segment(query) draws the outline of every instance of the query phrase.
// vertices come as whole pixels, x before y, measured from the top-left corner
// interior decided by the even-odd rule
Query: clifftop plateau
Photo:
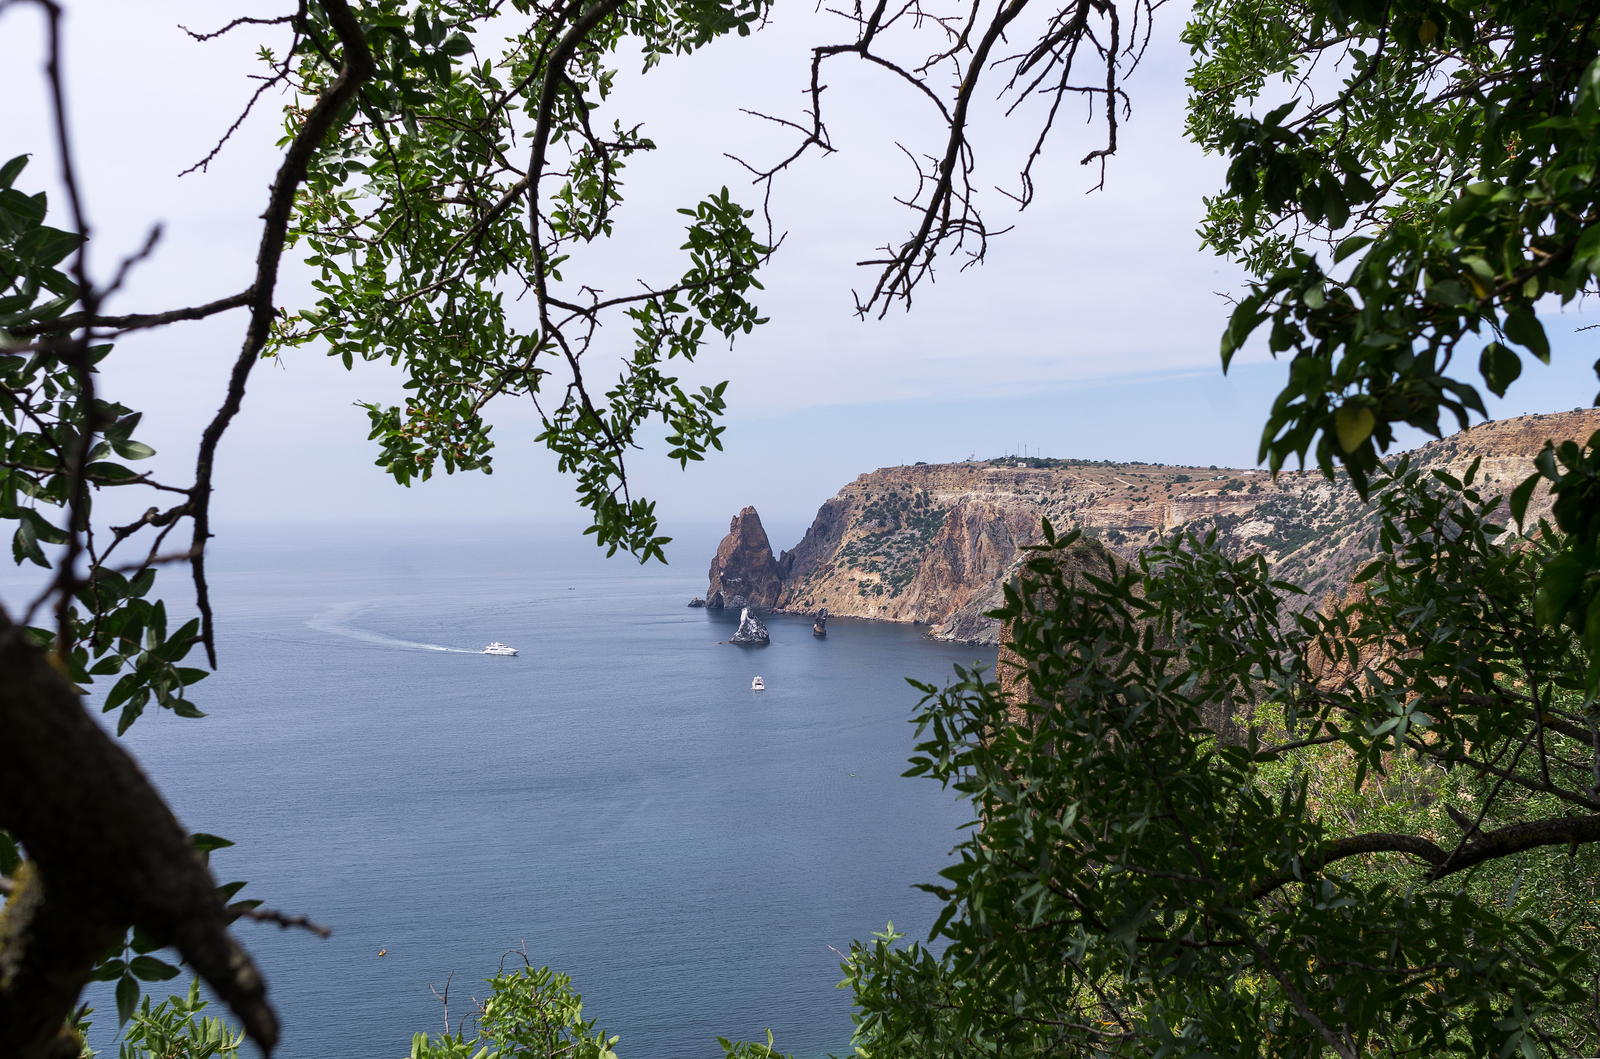
[[[707,600],[736,586],[753,607],[808,613],[825,606],[830,614],[926,624],[935,638],[997,643],[1000,629],[982,613],[999,605],[1004,585],[1021,561],[1021,549],[1039,541],[1041,517],[1060,530],[1079,528],[1125,559],[1135,558],[1141,548],[1179,529],[1216,530],[1223,547],[1234,553],[1263,553],[1283,577],[1307,588],[1309,604],[1340,591],[1374,546],[1375,516],[1344,481],[1329,481],[1315,470],[1281,473],[1276,481],[1260,470],[1034,458],[1008,458],[964,463],[891,467],[861,475],[822,505],[801,542],[775,560],[753,507],[736,517],[713,562]],[[1478,480],[1485,492],[1508,492],[1532,470],[1531,460],[1547,439],[1585,441],[1600,425],[1600,410],[1582,410],[1483,423],[1413,450],[1414,463],[1460,476],[1475,458],[1482,457]],[[1542,486],[1529,509],[1533,519],[1549,510]]]

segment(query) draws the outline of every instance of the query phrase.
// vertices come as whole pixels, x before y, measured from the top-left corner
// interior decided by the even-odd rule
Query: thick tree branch
[[[21,337],[26,337],[83,327],[124,332],[151,328],[177,322],[200,320],[220,312],[249,305],[254,295],[254,287],[207,304],[158,313],[90,317],[82,312],[65,315],[54,320],[19,326],[11,330],[11,334]]]
[[[269,1053],[278,1037],[277,1019],[265,1000],[265,985],[245,951],[227,934],[228,914],[211,875],[182,828],[138,766],[87,714],[80,699],[19,627],[0,612],[0,744],[7,749],[0,765],[0,826],[21,841],[32,867],[6,906],[0,948],[0,1054],[12,1059],[45,1057],[100,955],[131,926],[140,926],[161,944],[172,944],[232,1009],[253,1039]]]
[[[1302,859],[1304,879],[1341,859],[1371,853],[1398,852],[1431,864],[1422,878],[1432,882],[1478,864],[1543,846],[1566,845],[1570,847],[1600,841],[1600,815],[1550,818],[1510,825],[1480,835],[1451,853],[1429,840],[1418,836],[1388,833],[1374,833],[1338,839]],[[1259,900],[1282,886],[1298,880],[1293,876],[1280,874],[1256,886],[1252,898]]]
[[[1577,845],[1600,841],[1600,815],[1550,818],[1511,825],[1486,833],[1465,845],[1424,874],[1427,880],[1434,881],[1474,865],[1542,846],[1566,845],[1574,849]]]

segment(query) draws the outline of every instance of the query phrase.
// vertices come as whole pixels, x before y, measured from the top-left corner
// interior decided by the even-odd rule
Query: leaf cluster
[[[244,1037],[242,1031],[233,1031],[221,1017],[199,1015],[210,1003],[199,997],[199,981],[192,979],[186,996],[172,995],[152,1008],[148,995],[131,1014],[131,1021],[119,1050],[119,1059],[233,1059],[238,1056]],[[176,970],[168,968],[172,973],[148,980],[163,980],[176,974]],[[121,988],[117,1001],[122,1006]]]
[[[191,620],[169,635],[164,602],[147,600],[157,574],[150,562],[166,533],[159,534],[145,562],[123,570],[110,565],[118,545],[142,526],[171,527],[177,512],[153,510],[132,526],[112,529],[110,541],[96,539],[92,523],[92,490],[155,484],[122,462],[149,459],[156,451],[133,437],[142,414],[115,402],[85,397],[82,373],[48,342],[66,337],[48,331],[29,353],[0,351],[0,520],[14,524],[11,540],[14,561],[52,568],[44,547],[66,545],[70,528],[62,517],[76,490],[78,449],[90,435],[80,475],[92,487],[82,499],[80,531],[87,538],[88,568],[61,614],[63,628],[31,630],[38,643],[54,652],[64,672],[78,685],[121,674],[103,706],[107,712],[120,708],[119,734],[134,722],[151,700],[183,717],[204,716],[184,695],[184,688],[207,676],[203,670],[179,666],[195,641],[199,623]],[[6,328],[58,319],[77,297],[77,289],[53,267],[79,246],[77,236],[44,226],[46,195],[26,196],[11,186],[25,168],[28,156],[17,156],[0,168],[0,341]],[[90,364],[97,364],[113,350],[109,344],[90,348]]]
[[[1547,293],[1567,302],[1592,285],[1600,260],[1596,175],[1600,80],[1594,4],[1570,0],[1501,3],[1367,2],[1256,3],[1220,0],[1200,6],[1184,35],[1198,57],[1191,73],[1190,136],[1230,159],[1227,188],[1212,200],[1201,234],[1205,244],[1246,264],[1259,277],[1234,311],[1221,345],[1224,368],[1251,335],[1267,324],[1269,349],[1291,357],[1290,379],[1275,403],[1263,434],[1261,455],[1275,471],[1292,455],[1313,457],[1325,471],[1342,462],[1361,491],[1401,422],[1439,436],[1443,411],[1465,426],[1470,412],[1485,413],[1477,387],[1449,374],[1460,355],[1476,350],[1483,384],[1500,396],[1518,376],[1525,355],[1548,362],[1551,346],[1533,307]],[[1280,81],[1294,97],[1258,120],[1249,106]]]
[[[682,3],[511,4],[525,25],[495,49],[479,54],[505,4],[379,0],[355,6],[377,63],[377,75],[363,87],[349,120],[311,164],[288,235],[318,272],[316,305],[279,320],[266,356],[315,340],[346,365],[383,358],[403,369],[409,394],[404,406],[366,405],[380,465],[402,485],[429,478],[435,469],[492,471],[493,443],[485,407],[498,396],[532,399],[541,414],[543,442],[574,477],[599,545],[661,558],[653,505],[628,494],[625,459],[647,421],[664,423],[671,457],[686,466],[720,444],[723,385],[686,390],[662,364],[695,358],[712,332],[730,341],[765,321],[748,298],[770,249],[758,242],[726,188],[681,213],[686,217],[688,267],[678,279],[615,298],[564,275],[578,246],[613,236],[628,160],[655,147],[637,125],[599,121],[614,92],[613,56],[626,44],[641,49],[647,70],[666,55],[689,53],[725,33],[746,34],[767,10],[762,0]],[[314,6],[297,26],[307,43],[294,55],[293,86],[304,97],[328,87],[340,68],[340,49]],[[624,365],[615,385],[601,393],[583,367],[592,347]],[[606,343],[599,329],[613,312],[631,323],[631,352]],[[305,110],[295,104],[286,109],[285,142],[300,129]]]
[[[1379,553],[1347,600],[1300,615],[1283,605],[1297,592],[1258,556],[1228,559],[1210,538],[1182,537],[1146,550],[1136,566],[1106,554],[1084,569],[1076,532],[1057,538],[1051,526],[997,613],[1009,629],[1007,689],[972,670],[944,690],[925,685],[911,774],[933,778],[971,799],[974,826],[939,883],[924,887],[946,903],[926,943],[901,946],[892,930],[853,947],[844,968],[858,1004],[857,1044],[864,1056],[1025,1054],[1343,1056],[1366,1054],[1579,1054],[1596,1040],[1588,949],[1569,934],[1573,924],[1479,879],[1547,870],[1543,852],[1600,842],[1599,749],[1582,689],[1588,659],[1577,637],[1537,620],[1535,598],[1542,554],[1490,518],[1502,501],[1444,473],[1423,474],[1404,463],[1380,467]],[[1416,805],[1385,818],[1333,814],[1342,797],[1402,796],[1401,773]],[[1475,794],[1453,840],[1425,809],[1455,787]]]
[[[529,965],[511,972],[501,971],[486,981],[492,989],[489,997],[477,1005],[475,1016],[478,1031],[469,1038],[464,1030],[435,1036],[420,1032],[413,1037],[410,1059],[616,1059],[615,1045],[620,1038],[604,1033],[596,1018],[584,1019],[582,997],[572,989],[570,977],[545,967],[536,969]],[[773,1050],[770,1030],[765,1045],[755,1042],[732,1042],[718,1037],[726,1059],[792,1059]]]

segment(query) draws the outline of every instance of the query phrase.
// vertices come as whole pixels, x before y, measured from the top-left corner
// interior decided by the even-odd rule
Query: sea
[[[567,974],[624,1059],[717,1059],[717,1038],[766,1040],[801,1059],[850,1054],[850,993],[839,988],[841,954],[890,924],[913,938],[926,936],[940,903],[914,885],[935,881],[970,822],[966,803],[931,780],[904,778],[920,693],[905,681],[948,682],[957,664],[994,666],[994,649],[927,641],[922,627],[832,617],[821,639],[804,616],[769,615],[770,647],[727,645],[739,615],[685,606],[703,587],[715,534],[665,567],[606,557],[572,529],[283,528],[224,532],[211,551],[221,670],[191,689],[203,720],[151,711],[123,739],[187,827],[234,841],[210,856],[218,881],[248,880],[239,896],[331,927],[331,938],[242,920],[234,930],[261,965],[284,1026],[281,1059],[401,1059],[416,1033],[458,1029],[498,967],[548,966]],[[115,1055],[115,1006],[106,986],[93,989],[92,1046]],[[186,597],[175,570],[157,582],[175,603]],[[520,649],[516,658],[480,654],[492,639]],[[157,999],[186,985],[182,978],[148,987]]]

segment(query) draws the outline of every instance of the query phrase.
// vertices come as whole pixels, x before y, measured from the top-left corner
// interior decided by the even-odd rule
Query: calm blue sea
[[[803,1058],[847,1052],[850,1011],[835,953],[890,922],[918,937],[937,914],[936,900],[911,888],[945,866],[966,816],[959,800],[930,781],[903,779],[917,694],[904,677],[944,682],[956,662],[994,664],[993,650],[928,643],[914,627],[833,619],[826,639],[813,638],[807,619],[771,616],[769,648],[725,646],[738,617],[684,607],[701,591],[714,534],[664,568],[606,559],[573,532],[490,530],[428,534],[368,529],[325,538],[296,531],[224,534],[214,556],[222,671],[194,689],[206,720],[146,715],[125,738],[187,826],[237,840],[211,858],[218,880],[249,879],[245,895],[332,926],[332,939],[245,922],[235,929],[262,964],[284,1023],[283,1059],[398,1059],[415,1033],[442,1029],[445,1012],[428,988],[450,986],[450,1016],[463,1016],[509,948],[568,973],[625,1058],[720,1057],[715,1036],[765,1038]],[[100,992],[94,1046],[110,1049],[114,1005]],[[472,654],[493,639],[522,649],[515,659]],[[769,690],[748,690],[758,673]]]

